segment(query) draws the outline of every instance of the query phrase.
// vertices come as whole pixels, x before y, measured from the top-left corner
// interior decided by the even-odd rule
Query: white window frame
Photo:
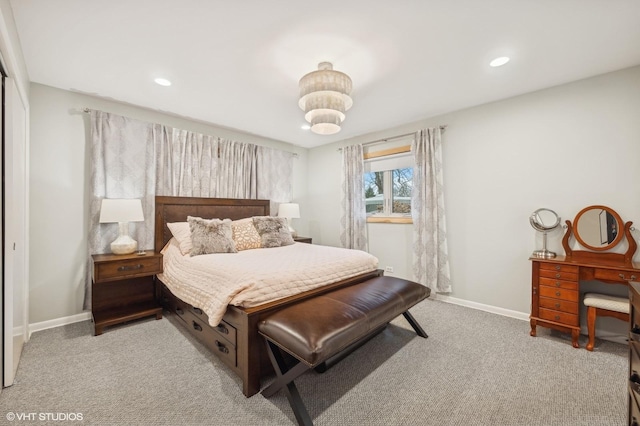
[[[367,214],[367,222],[380,223],[412,223],[411,213],[392,213],[393,201],[393,171],[397,169],[409,168],[413,168],[413,158],[409,149],[399,152],[396,151],[388,155],[377,155],[365,159],[365,173],[374,172],[383,172],[383,211],[379,213]]]

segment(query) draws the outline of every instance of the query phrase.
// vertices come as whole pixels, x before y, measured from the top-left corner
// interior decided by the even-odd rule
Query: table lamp
[[[130,254],[136,251],[137,247],[137,242],[129,236],[129,222],[139,222],[144,221],[144,218],[140,199],[102,199],[99,223],[113,223],[117,222],[119,225],[119,236],[110,244],[111,250],[114,254]]]
[[[283,217],[287,219],[289,231],[293,237],[297,236],[297,232],[292,228],[291,223],[291,218],[300,218],[299,204],[295,203],[283,203],[279,205],[278,213],[278,217]]]

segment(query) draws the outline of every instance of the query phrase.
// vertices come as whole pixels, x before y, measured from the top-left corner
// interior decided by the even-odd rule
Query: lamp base
[[[133,240],[128,234],[128,222],[120,222],[119,225],[119,235],[117,239],[112,242],[110,246],[112,253],[121,255],[134,253],[137,249],[137,241]]]

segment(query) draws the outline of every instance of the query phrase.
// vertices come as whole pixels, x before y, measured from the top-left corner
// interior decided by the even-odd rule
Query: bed
[[[273,369],[267,355],[263,339],[259,337],[257,325],[262,318],[277,310],[295,303],[338,288],[355,284],[382,275],[382,271],[375,267],[356,275],[296,294],[290,295],[277,300],[246,307],[227,305],[220,320],[216,318],[211,321],[208,314],[200,307],[183,300],[170,290],[171,286],[158,279],[157,294],[164,308],[181,320],[176,321],[204,344],[241,379],[244,395],[249,397],[259,392],[261,378],[272,373]],[[155,250],[159,252],[167,248],[172,236],[167,223],[184,222],[188,216],[198,216],[204,218],[227,218],[235,220],[256,216],[269,216],[269,200],[249,200],[159,196],[155,200]],[[258,249],[251,251],[273,250],[277,249]]]

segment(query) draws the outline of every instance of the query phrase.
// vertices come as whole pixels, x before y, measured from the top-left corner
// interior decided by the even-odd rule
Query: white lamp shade
[[[295,203],[283,203],[279,205],[278,214],[279,217],[292,218],[300,218],[299,204]]]
[[[100,223],[127,222],[137,222],[144,221],[144,218],[140,199],[103,199],[102,201],[99,221]]]

